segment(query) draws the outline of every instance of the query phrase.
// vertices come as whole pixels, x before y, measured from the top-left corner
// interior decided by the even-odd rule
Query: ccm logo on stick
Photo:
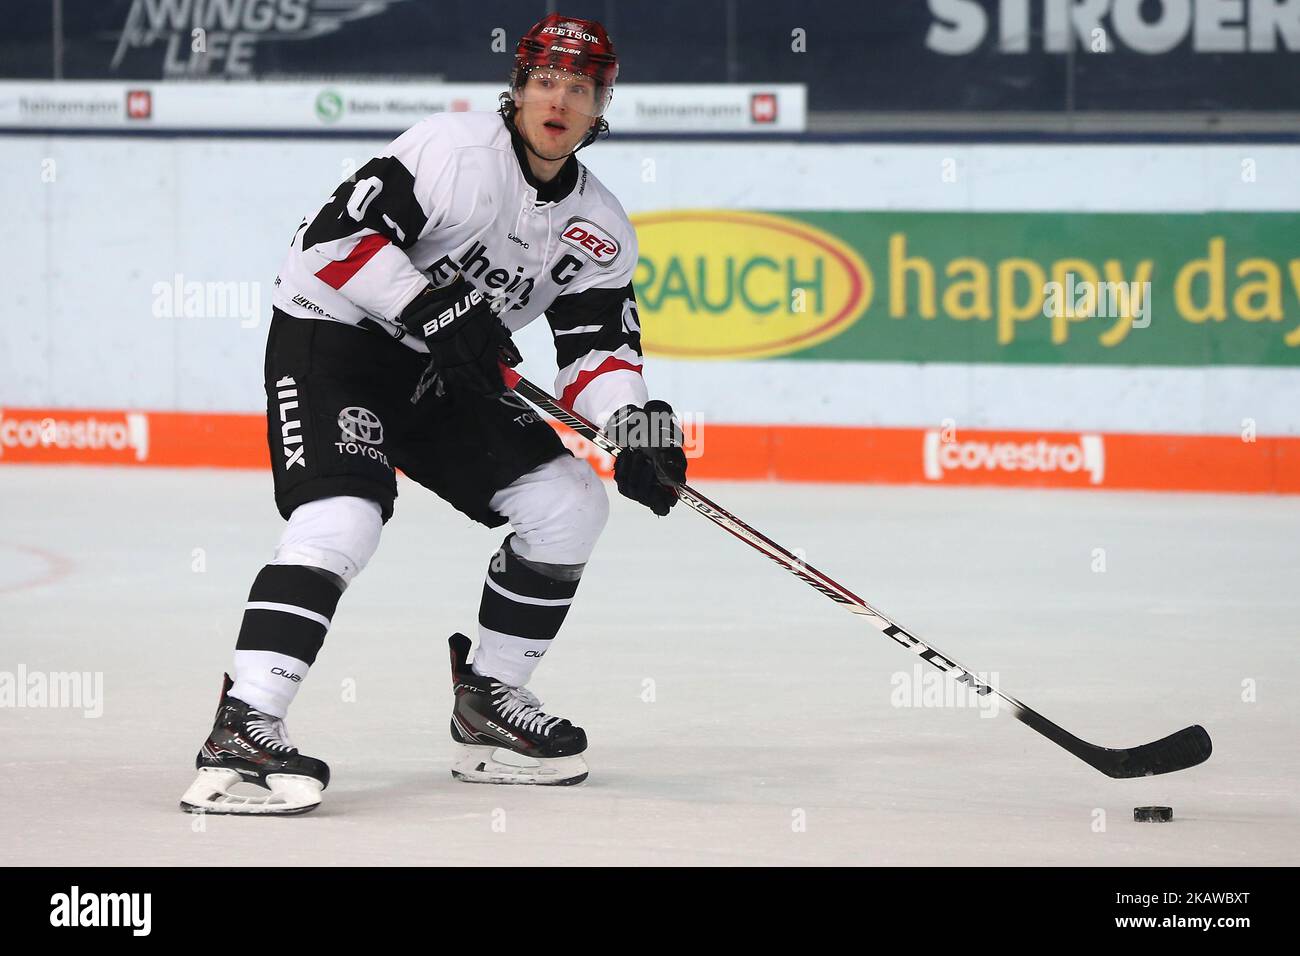
[[[565,229],[561,237],[563,241],[575,247],[597,263],[603,265],[611,263],[618,256],[620,249],[619,245],[605,230],[591,222],[579,219],[571,222]]]

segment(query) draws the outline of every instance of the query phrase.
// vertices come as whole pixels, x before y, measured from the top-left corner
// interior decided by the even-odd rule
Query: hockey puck
[[[1159,806],[1134,807],[1133,816],[1134,822],[1171,822],[1173,818],[1173,811],[1171,807]]]

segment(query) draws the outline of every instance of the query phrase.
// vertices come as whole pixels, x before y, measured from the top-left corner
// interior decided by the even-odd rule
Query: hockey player
[[[277,279],[264,368],[276,504],[287,523],[275,552],[252,586],[213,728],[197,758],[198,777],[181,800],[182,809],[222,813],[301,813],[316,807],[330,775],[326,764],[293,748],[283,718],[321,648],[340,596],[371,559],[396,498],[395,466],[479,523],[513,528],[489,563],[479,611],[477,651],[461,633],[450,638],[454,698],[450,730],[459,752],[452,773],[461,781],[570,785],[586,778],[584,729],[547,711],[525,686],[562,624],[608,513],[607,495],[591,467],[567,453],[554,431],[503,385],[500,364],[520,361],[509,334],[544,314],[555,336],[560,399],[632,449],[616,459],[618,491],[664,516],[677,501],[673,483],[685,480],[686,462],[670,407],[647,399],[632,275],[637,259],[636,236],[619,202],[573,155],[609,129],[603,119],[618,70],[614,48],[599,22],[550,15],[532,28],[518,43],[510,83],[498,112],[430,115],[374,157],[299,226]],[[230,791],[239,782],[261,785],[252,796]],[[495,760],[499,747],[525,759]]]

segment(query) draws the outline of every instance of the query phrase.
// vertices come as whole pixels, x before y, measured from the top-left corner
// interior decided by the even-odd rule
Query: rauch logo
[[[633,216],[641,249],[634,278],[642,320],[642,341],[645,352],[683,359],[728,359],[768,357],[800,351],[836,336],[855,322],[869,307],[874,289],[871,270],[856,252],[835,237],[807,223],[770,214],[730,211],[680,211]]]

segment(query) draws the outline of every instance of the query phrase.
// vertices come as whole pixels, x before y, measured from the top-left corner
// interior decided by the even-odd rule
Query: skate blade
[[[223,815],[295,815],[310,812],[320,804],[322,787],[320,781],[308,776],[285,774],[272,774],[267,777],[268,789],[250,784],[236,771],[222,768],[203,768],[182,797],[180,807],[184,812]],[[255,793],[231,793],[231,788],[240,784],[255,790]]]
[[[506,785],[567,786],[579,784],[587,778],[589,769],[582,754],[563,757],[531,759],[504,749],[485,746],[457,744],[457,755],[451,771],[454,778],[463,782]]]

